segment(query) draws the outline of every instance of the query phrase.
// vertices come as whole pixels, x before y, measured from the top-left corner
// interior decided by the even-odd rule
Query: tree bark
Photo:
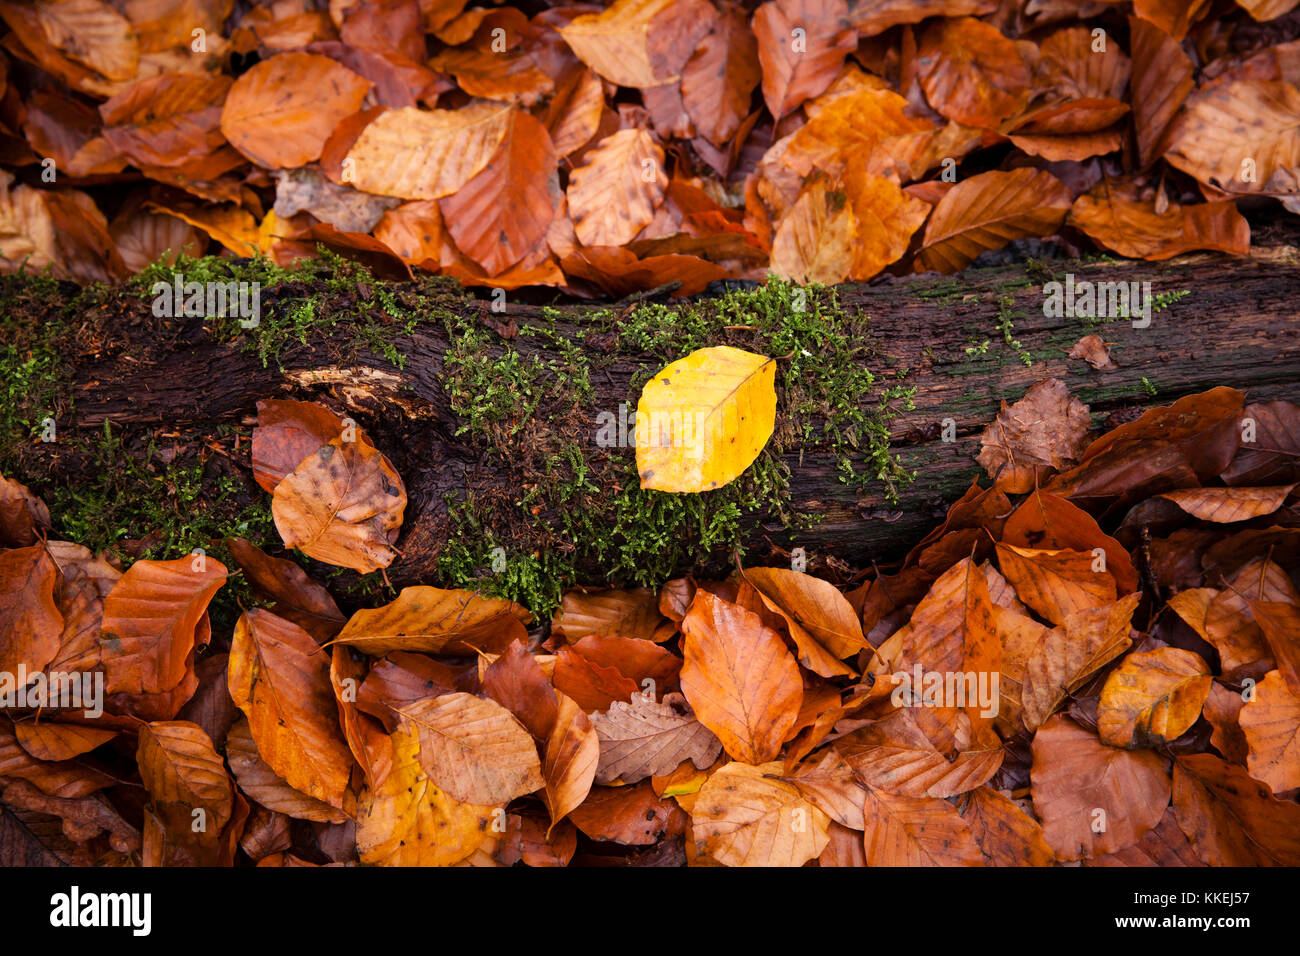
[[[919,276],[837,289],[841,309],[868,314],[884,382],[915,386],[914,407],[891,421],[891,448],[917,477],[891,502],[878,482],[857,489],[838,480],[839,454],[825,443],[786,443],[779,454],[790,471],[790,504],[820,521],[794,532],[769,519],[750,521],[743,532],[749,561],[779,558],[793,545],[805,547],[812,567],[831,558],[859,568],[896,559],[927,532],[980,472],[975,462],[981,430],[997,415],[1000,401],[1017,401],[1035,381],[1056,376],[1093,410],[1095,425],[1113,414],[1121,420],[1189,393],[1225,384],[1243,390],[1251,401],[1300,397],[1300,325],[1294,319],[1300,288],[1296,249],[1284,240],[1237,261],[1204,254],[1165,262],[1050,262],[1057,279],[1151,282],[1154,293],[1188,292],[1142,329],[1120,320],[1090,327],[1078,318],[1044,316],[1042,271],[1020,265],[974,270],[947,279]],[[471,493],[490,506],[485,532],[513,553],[560,547],[594,581],[603,573],[580,542],[564,542],[541,531],[557,514],[508,514],[535,472],[486,448],[481,435],[457,433],[464,423],[447,392],[449,334],[433,322],[391,340],[406,361],[400,366],[375,350],[345,348],[343,331],[291,345],[264,367],[257,355],[205,333],[195,320],[155,324],[144,305],[111,297],[106,315],[66,358],[72,370],[72,411],[59,419],[60,443],[30,451],[49,481],[75,480],[74,463],[60,450],[69,436],[103,429],[103,422],[205,442],[244,464],[248,446],[212,436],[220,423],[249,423],[260,398],[314,398],[354,415],[399,469],[410,496],[396,561],[387,574],[395,585],[431,580],[447,536],[461,534],[448,517],[446,497]],[[589,338],[585,346],[605,352],[582,416],[636,402],[635,375],[661,363],[620,341],[617,314],[606,337]],[[490,331],[493,356],[506,344],[499,333],[546,325],[564,335],[591,322],[591,306],[511,304],[505,316],[492,313],[485,303],[464,295],[453,308]],[[588,439],[582,449],[597,474],[589,508],[618,491],[608,466],[630,460],[632,449],[601,449]],[[1073,343],[1093,329],[1111,344],[1117,368],[1099,371],[1066,354]],[[517,333],[508,342],[525,360],[566,361],[545,339]],[[547,442],[551,423],[537,418],[520,431],[520,442]],[[999,314],[1014,317],[1014,349],[998,329]],[[956,427],[956,441],[942,441],[943,422]],[[727,563],[727,550],[694,560]],[[287,292],[263,289],[264,302]]]

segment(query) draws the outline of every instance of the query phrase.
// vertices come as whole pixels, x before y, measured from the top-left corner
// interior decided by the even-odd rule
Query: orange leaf
[[[1251,776],[1265,783],[1277,794],[1300,788],[1300,698],[1293,694],[1278,671],[1271,671],[1255,687],[1255,697],[1241,708],[1238,719],[1248,747],[1247,766]]]
[[[1043,724],[1065,697],[1082,685],[1087,678],[1128,648],[1131,619],[1140,599],[1140,593],[1133,593],[1110,605],[1078,611],[1067,617],[1065,623],[1042,635],[1025,661],[1022,694],[1024,724],[1030,731]]]
[[[1189,729],[1199,716],[1212,682],[1208,666],[1196,653],[1173,647],[1164,647],[1156,650],[1129,654],[1118,668],[1109,675],[1102,690],[1098,710],[1098,733],[1103,742],[1118,747],[1151,747],[1171,742]]]
[[[159,694],[172,690],[185,678],[201,622],[205,622],[208,603],[225,581],[228,571],[221,563],[206,557],[189,557],[166,561],[138,560],[118,579],[104,601],[104,614],[101,627],[101,659],[108,693]]]
[[[554,825],[586,799],[596,775],[601,746],[592,721],[570,697],[557,692],[558,708],[554,727],[545,745],[542,773],[545,782],[544,799]]]
[[[1074,613],[1112,603],[1117,599],[1116,581],[1093,552],[1025,549],[999,543],[996,547],[1000,569],[1016,589],[1016,593],[1025,604],[1054,624],[1061,625]]]
[[[29,547],[0,552],[0,635],[0,672],[15,676],[21,664],[29,675],[41,671],[55,658],[60,649],[64,620],[55,601],[55,589],[59,570],[41,543]]]
[[[1031,788],[1036,813],[1043,825],[1046,840],[1060,860],[1077,860],[1115,852],[1132,845],[1158,823],[1170,801],[1171,783],[1167,759],[1149,751],[1129,751],[1104,746],[1095,735],[1058,714],[1039,728],[1034,736]]]
[[[283,53],[256,64],[235,81],[222,109],[220,129],[232,146],[265,168],[297,167],[320,158],[324,144],[340,120],[359,110],[372,84],[328,57],[305,53]]]
[[[779,761],[753,766],[733,761],[715,772],[700,790],[692,812],[693,837],[712,858],[727,866],[777,866],[798,867],[820,854],[827,844],[829,819],[819,808],[805,798],[797,787],[775,777],[782,771]]]
[[[1040,824],[1010,799],[986,785],[972,791],[963,812],[963,817],[969,825],[985,859],[987,866],[1051,866],[1055,861],[1054,853],[1046,841]]]
[[[567,192],[569,210],[578,239],[586,246],[617,246],[632,240],[652,219],[663,198],[667,175],[663,167],[664,153],[647,131],[639,129],[622,129],[606,137],[584,154],[584,164],[571,172]]]
[[[768,0],[755,11],[752,22],[762,74],[763,97],[772,116],[778,120],[799,107],[804,101],[825,91],[835,78],[847,53],[855,49],[857,42],[856,32],[847,25],[848,5],[844,0]]]
[[[953,805],[942,799],[900,796],[881,791],[868,790],[864,811],[865,822],[864,843],[867,867],[913,866],[982,866],[984,860],[971,828]]]
[[[1045,171],[1023,168],[1008,172],[990,171],[959,182],[936,205],[927,226],[918,260],[918,269],[953,273],[967,266],[982,252],[1000,248],[1017,238],[1051,235],[1060,226],[1071,205],[1071,195],[1062,182]]]
[[[918,52],[918,79],[931,106],[946,117],[967,126],[992,128],[1022,109],[1029,97],[1030,72],[1017,46],[992,25],[969,17],[937,19],[921,36]]]
[[[544,239],[562,197],[556,171],[557,155],[544,125],[523,111],[512,111],[504,140],[485,168],[453,194],[440,200],[440,208],[448,229],[458,248],[481,266],[491,276],[508,270]]]
[[[321,561],[365,573],[390,565],[395,555],[390,545],[400,527],[407,499],[402,480],[387,458],[359,435],[352,441],[335,438],[304,460],[274,488],[271,512],[286,548],[296,548]]]
[[[702,723],[717,735],[733,759],[761,765],[776,756],[798,715],[803,693],[798,666],[776,633],[763,625],[757,615],[700,589],[682,623],[685,662],[681,674],[682,690]]]
[[[264,610],[254,609],[245,612],[237,622],[230,653],[228,679],[231,697],[247,717],[258,750],[272,770],[296,790],[341,809],[355,761],[340,732],[334,694],[329,675],[330,659],[303,629]]]

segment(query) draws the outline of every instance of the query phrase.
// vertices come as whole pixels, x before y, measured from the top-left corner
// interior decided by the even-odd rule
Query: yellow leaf
[[[755,766],[734,762],[720,769],[702,787],[692,815],[694,838],[713,858],[727,866],[800,866],[822,852],[828,840],[829,818],[792,784],[775,778],[782,771],[779,761]]]
[[[359,802],[356,836],[361,863],[368,865],[424,866],[446,866],[455,864],[474,854],[479,847],[494,848],[500,831],[493,826],[498,816],[495,808],[456,801],[432,783],[421,765],[416,729],[405,723],[391,735],[394,756],[392,771],[378,788],[364,790]]]
[[[774,360],[726,346],[701,349],[666,367],[645,386],[637,407],[636,458],[642,488],[673,492],[697,492],[721,487],[739,476],[756,458],[770,437],[775,424]]]

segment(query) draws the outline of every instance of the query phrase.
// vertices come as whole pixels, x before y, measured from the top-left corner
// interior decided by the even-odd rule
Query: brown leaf
[[[1252,441],[1243,440],[1240,448],[1221,476],[1226,484],[1235,486],[1249,484],[1259,485],[1278,484],[1300,479],[1300,406],[1283,401],[1248,404],[1244,410],[1242,421],[1244,426],[1249,422]]]
[[[527,649],[523,640],[516,640],[487,667],[482,676],[482,691],[513,713],[539,743],[545,743],[551,735],[559,718],[559,702],[555,689],[534,656]]]
[[[326,140],[340,120],[360,109],[371,83],[327,57],[304,53],[284,53],[260,62],[239,77],[229,91],[221,113],[221,131],[230,144],[263,167],[275,169],[300,166],[319,158]]]
[[[577,849],[577,829],[566,820],[552,828],[546,818],[529,813],[518,814],[512,813],[507,816],[507,828],[496,850],[496,857],[508,867],[521,860],[530,867],[568,866]]]
[[[636,681],[621,672],[616,665],[596,662],[572,647],[564,646],[557,653],[553,681],[556,689],[574,698],[585,711],[605,711],[615,702],[628,701],[639,693],[640,689]]]
[[[1059,496],[1036,490],[1021,504],[1003,526],[1001,540],[1005,544],[1029,548],[1056,550],[1092,551],[1098,547],[1104,552],[1107,570],[1115,580],[1120,593],[1126,594],[1138,589],[1138,576],[1128,553],[1119,541],[1103,532],[1093,517],[1066,499]]]
[[[222,106],[232,86],[231,78],[223,75],[168,74],[144,79],[103,103],[99,109],[104,125],[104,138],[112,147],[138,167],[151,166],[175,167],[203,159],[223,146],[227,140],[220,130]]]
[[[1178,824],[1203,862],[1211,866],[1300,866],[1300,805],[1275,798],[1264,785],[1250,778],[1244,769],[1230,765],[1209,753],[1176,758],[1174,763],[1173,804]]]
[[[1145,834],[1138,842],[1115,853],[1097,857],[1089,864],[1095,866],[1174,866],[1183,867],[1204,865],[1198,857],[1187,837],[1178,826],[1174,807],[1171,805],[1166,811],[1159,824]]]
[[[978,460],[1000,488],[1009,493],[1024,493],[1035,487],[1035,479],[1069,467],[1079,460],[1087,445],[1087,433],[1090,426],[1088,407],[1071,396],[1067,386],[1057,378],[1035,383],[1022,398],[1010,407],[1004,399],[998,417],[981,435],[981,449]]]
[[[809,633],[837,659],[847,658],[869,646],[862,634],[861,624],[851,605],[835,587],[828,582],[801,572],[775,567],[760,567],[743,570],[743,575],[769,602],[769,608],[781,614],[788,622],[799,625]]]
[[[1059,714],[1038,728],[1033,741],[1032,794],[1036,813],[1042,822],[1046,840],[1060,860],[1077,860],[1116,852],[1134,844],[1159,821],[1169,803],[1171,784],[1167,760],[1150,751],[1128,751],[1105,746],[1091,733]]]
[[[1095,553],[1069,550],[1046,550],[1024,549],[998,543],[997,548],[999,566],[1025,604],[1054,624],[1060,625],[1077,612],[1110,604],[1116,600],[1117,590],[1115,580]]]
[[[1163,155],[1168,146],[1168,136],[1173,119],[1194,87],[1194,65],[1179,43],[1166,32],[1141,17],[1129,16],[1133,66],[1131,100],[1140,164],[1145,168]]]
[[[1098,334],[1090,334],[1079,339],[1071,348],[1067,357],[1084,359],[1093,368],[1099,370],[1117,368],[1116,364],[1112,359],[1109,352],[1109,345]]]
[[[337,437],[303,461],[275,487],[271,511],[286,548],[298,548],[312,558],[365,573],[389,566],[395,555],[390,543],[400,526],[407,501],[402,481],[388,459],[362,438],[350,442]]]
[[[595,782],[607,784],[619,779],[624,783],[636,783],[649,776],[666,774],[688,759],[697,769],[705,769],[717,759],[722,745],[711,731],[698,721],[681,695],[668,693],[659,704],[646,695],[635,694],[630,701],[612,703],[604,714],[593,714],[592,722],[599,740],[599,760]]]
[[[1272,652],[1282,678],[1292,695],[1300,695],[1300,601],[1273,602],[1263,601],[1250,601],[1249,606],[1260,629]]]
[[[701,722],[720,738],[730,757],[747,763],[762,764],[775,757],[796,719],[803,696],[798,666],[775,632],[764,626],[755,614],[700,589],[682,623],[685,662],[681,674],[682,690]]]
[[[1228,586],[1210,598],[1204,617],[1204,638],[1219,651],[1223,673],[1229,674],[1272,656],[1273,650],[1255,613],[1255,607],[1262,604],[1300,605],[1300,594],[1284,570],[1272,560],[1254,560],[1244,565],[1226,582]]]
[[[252,608],[237,621],[230,653],[228,678],[231,696],[246,716],[259,752],[275,773],[284,778],[293,788],[335,807],[342,808],[354,761],[340,731],[333,689],[329,677],[329,658],[303,629],[266,611]]]

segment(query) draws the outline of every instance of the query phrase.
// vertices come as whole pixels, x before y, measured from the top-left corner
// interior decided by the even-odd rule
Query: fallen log
[[[245,330],[232,318],[160,318],[151,310],[151,282],[171,277],[157,267],[118,289],[87,290],[18,276],[4,279],[4,340],[12,361],[30,360],[38,339],[63,363],[49,386],[14,397],[0,468],[41,492],[77,485],[94,465],[85,443],[109,432],[131,456],[162,447],[205,460],[204,479],[237,480],[249,502],[267,498],[250,480],[247,434],[261,398],[316,399],[357,419],[402,475],[410,498],[389,581],[474,585],[544,605],[571,581],[654,584],[675,573],[726,566],[740,549],[752,563],[786,561],[792,548],[804,547],[810,568],[850,569],[888,563],[916,543],[980,472],[975,460],[982,428],[1038,379],[1061,378],[1102,424],[1219,384],[1240,388],[1251,400],[1300,399],[1300,326],[1294,317],[1300,282],[1293,229],[1244,259],[1194,255],[1163,263],[1053,260],[967,271],[956,277],[915,276],[821,292],[775,284],[677,303],[646,300],[599,306],[506,301],[503,310],[437,279],[382,283],[335,259],[293,274],[244,260],[201,260],[178,265],[192,279],[261,281],[261,324]],[[634,415],[639,388],[654,371],[696,347],[719,343],[779,356],[777,433],[754,467],[731,486],[703,495],[671,496],[639,491],[623,423]],[[1044,290],[1053,282],[1150,282],[1157,310],[1148,318],[1044,313]],[[1078,339],[1095,331],[1107,342],[1117,367],[1099,370],[1067,354]],[[56,441],[31,438],[52,418]]]

